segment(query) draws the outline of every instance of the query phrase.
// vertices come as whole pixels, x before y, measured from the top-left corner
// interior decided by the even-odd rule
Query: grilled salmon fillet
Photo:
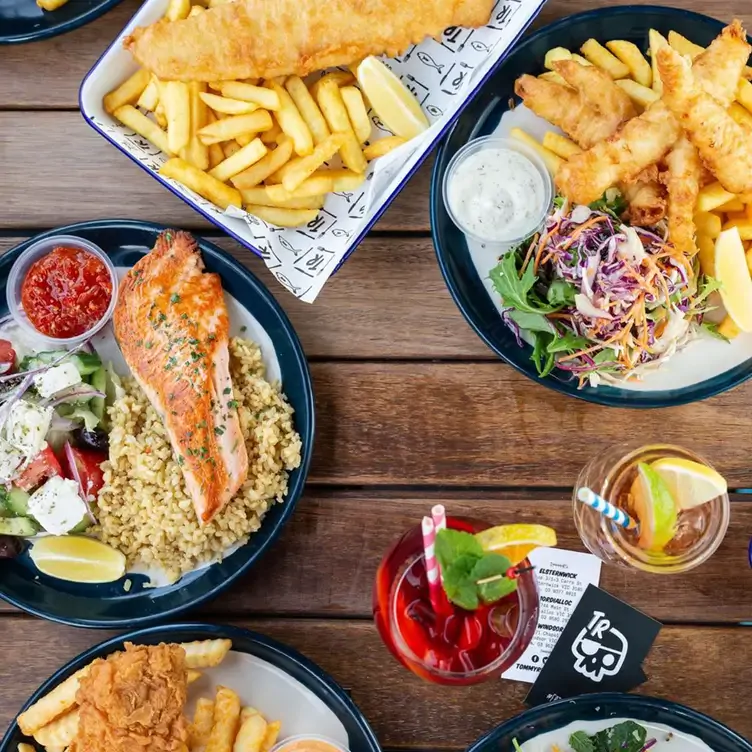
[[[121,284],[114,316],[115,334],[124,357],[135,378],[163,420],[199,520],[206,523],[234,496],[247,477],[248,459],[233,397],[228,348],[229,322],[219,275],[203,272],[204,264],[194,238],[186,232],[166,231],[160,235],[153,250],[145,256],[130,270]]]

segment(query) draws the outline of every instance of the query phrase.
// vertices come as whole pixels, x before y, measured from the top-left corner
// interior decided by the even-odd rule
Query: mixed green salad
[[[585,731],[578,731],[570,735],[568,745],[572,752],[646,752],[658,742],[655,738],[648,739],[645,727],[633,721],[624,721],[589,736]],[[521,747],[515,738],[513,744],[515,752],[523,752]],[[554,745],[552,752],[563,752],[558,746]]]
[[[611,381],[639,377],[648,369],[658,367],[704,328],[714,334],[716,328],[702,319],[709,310],[708,296],[720,286],[715,279],[700,275],[694,262],[670,246],[660,229],[628,226],[619,217],[624,199],[615,189],[595,205],[571,207],[559,196],[543,230],[503,255],[489,277],[504,306],[502,317],[522,347],[523,339],[533,345],[531,358],[541,378],[556,368],[569,372],[583,384],[598,385],[604,377]]]

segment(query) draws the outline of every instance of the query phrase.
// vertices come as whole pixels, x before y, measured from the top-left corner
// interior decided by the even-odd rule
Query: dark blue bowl
[[[36,5],[35,0],[0,0],[0,44],[17,44],[45,39],[74,30],[97,18],[119,3],[122,0],[71,0],[56,11],[45,11]]]
[[[663,699],[616,693],[603,693],[576,697],[533,708],[503,723],[472,744],[466,752],[512,752],[514,738],[521,744],[543,733],[555,730],[577,721],[592,721],[613,718],[624,718],[669,726],[675,730],[697,737],[703,741],[715,752],[752,752],[752,745],[727,727],[707,716],[689,708]]]
[[[542,73],[545,51],[558,46],[576,50],[590,37],[600,40],[625,39],[633,42],[645,51],[648,47],[648,30],[653,27],[665,35],[672,29],[701,45],[708,45],[724,25],[703,15],[671,8],[652,6],[619,6],[573,15],[545,27],[520,44],[499,67],[460,118],[438,151],[432,176],[430,206],[432,235],[440,268],[452,296],[467,321],[485,343],[499,356],[523,374],[556,391],[594,403],[610,406],[647,408],[679,405],[704,399],[737,386],[752,376],[752,358],[717,377],[680,389],[636,392],[606,386],[577,388],[577,382],[566,373],[555,369],[547,378],[540,379],[530,359],[530,346],[519,347],[511,331],[503,324],[474,267],[464,235],[449,218],[442,201],[442,179],[451,159],[467,141],[493,133],[507,108],[510,98],[515,99],[514,82],[522,73]]]
[[[188,575],[169,587],[143,588],[144,576],[126,575],[133,585],[127,593],[123,590],[123,581],[94,585],[72,583],[40,574],[27,553],[13,560],[0,560],[0,597],[19,608],[40,617],[75,626],[102,628],[133,628],[173,617],[218,595],[253,565],[274,542],[293,513],[308,474],[314,438],[314,402],[309,370],[301,345],[288,318],[266,287],[246,268],[217,246],[202,240],[200,246],[207,270],[220,274],[224,288],[252,313],[271,338],[280,363],[284,390],[295,411],[295,426],[302,439],[302,465],[290,474],[288,495],[283,503],[272,506],[259,530],[250,537],[248,543],[221,562]],[[63,227],[35,237],[9,251],[0,258],[0,282],[4,287],[13,262],[30,243],[51,235],[75,235],[92,241],[108,253],[116,265],[131,266],[154,244],[158,233],[166,228],[155,224],[122,220],[102,220]],[[3,294],[0,300],[0,315],[8,311]]]
[[[378,741],[363,715],[341,687],[318,666],[293,649],[257,633],[247,630],[228,626],[196,623],[188,623],[145,629],[118,636],[93,647],[68,663],[47,680],[30,698],[22,710],[24,710],[68,677],[95,659],[122,649],[126,641],[138,644],[157,644],[161,642],[182,642],[207,639],[231,639],[234,651],[251,654],[276,666],[298,681],[324,702],[338,718],[345,728],[349,737],[350,752],[380,752]],[[0,752],[15,752],[18,742],[30,741],[23,735],[14,719],[0,746]]]

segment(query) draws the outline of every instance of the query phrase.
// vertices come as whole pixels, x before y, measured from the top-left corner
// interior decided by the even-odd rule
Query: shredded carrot
[[[536,234],[529,246],[529,247],[519,273],[519,277],[522,277],[526,269],[532,255],[533,249],[535,247],[539,237],[538,232]]]
[[[583,231],[607,219],[603,216],[596,216],[591,218],[575,229],[567,240],[562,246],[562,250],[567,250]]]
[[[536,251],[533,270],[535,275],[537,275],[540,263],[540,259],[546,243],[551,236],[559,229],[560,221],[557,225],[543,235],[540,240]]]

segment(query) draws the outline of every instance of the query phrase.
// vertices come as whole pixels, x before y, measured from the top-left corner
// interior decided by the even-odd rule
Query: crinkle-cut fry
[[[140,68],[123,83],[104,97],[103,104],[105,111],[111,114],[124,105],[135,104],[148,85],[151,79],[151,73],[144,68]]]
[[[278,736],[281,729],[281,721],[278,720],[268,723],[265,736],[261,746],[260,752],[269,752],[273,748],[277,741]]]
[[[250,716],[244,720],[239,729],[231,752],[260,752],[267,730],[267,721],[259,714],[255,714]]]
[[[185,651],[186,668],[209,668],[219,665],[224,659],[232,646],[232,641],[229,639],[216,639],[212,640],[203,640],[179,644]]]
[[[194,752],[205,747],[208,741],[213,725],[215,704],[213,700],[206,698],[199,698],[195,708],[193,720],[189,727],[189,736],[188,741],[190,752]]]
[[[80,680],[88,673],[90,667],[86,666],[69,677],[19,715],[17,721],[22,732],[27,736],[31,736],[37,731],[51,722],[75,705]]]
[[[221,686],[217,688],[214,706],[213,724],[205,748],[205,752],[230,752],[233,746],[233,742],[238,731],[240,711],[240,702],[237,694],[231,689]]]
[[[186,681],[188,685],[196,681],[202,676],[202,672],[194,669],[190,669],[186,671]]]
[[[45,747],[66,747],[74,740],[78,732],[79,718],[79,712],[78,708],[74,708],[36,731],[33,736],[38,743]]]

